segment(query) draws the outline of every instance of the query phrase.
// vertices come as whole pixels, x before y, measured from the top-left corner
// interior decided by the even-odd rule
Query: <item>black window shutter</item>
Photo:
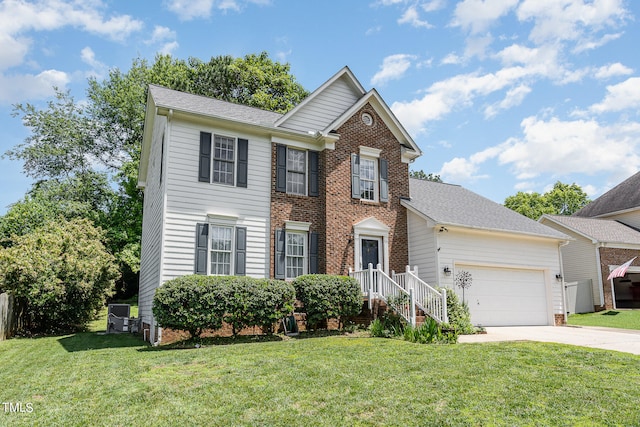
[[[309,274],[318,274],[318,233],[311,232],[309,236]]]
[[[282,145],[276,145],[276,191],[281,192],[286,192],[286,171],[287,157],[286,146]]]
[[[238,144],[238,152],[237,175],[237,181],[236,183],[237,187],[242,187],[246,188],[248,179],[248,140],[239,138],[237,142]]]
[[[275,279],[285,279],[285,229],[276,229],[275,232]]]
[[[211,133],[204,132],[200,132],[200,140],[199,163],[199,171],[198,180],[201,182],[210,182],[210,174],[211,152]]]
[[[389,202],[388,187],[388,161],[385,159],[380,159],[379,165],[380,171],[380,202]]]
[[[247,231],[246,227],[236,227],[236,237],[235,260],[235,275],[243,276],[246,275],[246,237]]]
[[[351,180],[352,198],[360,199],[361,197],[360,191],[359,164],[359,154],[351,154]]]
[[[198,223],[196,226],[196,243],[195,264],[194,269],[196,274],[206,275],[207,271],[207,261],[208,241],[208,237],[209,225],[206,223]]]
[[[319,153],[316,151],[309,151],[308,155],[309,183],[309,188],[308,192],[309,196],[318,197],[319,195]]]

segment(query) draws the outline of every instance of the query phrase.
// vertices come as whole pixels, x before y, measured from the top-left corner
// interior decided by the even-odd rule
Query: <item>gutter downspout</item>
[[[567,324],[568,316],[567,308],[566,291],[563,263],[562,252],[562,248],[570,243],[569,241],[565,241],[558,244],[558,250],[560,266],[561,284],[561,292],[562,298],[564,323]],[[554,320],[554,326],[555,324],[555,318]]]
[[[601,261],[599,252],[599,248],[602,246],[599,242],[595,247],[596,255],[596,262],[598,278],[598,285],[600,301],[600,306],[604,307],[605,303],[604,298],[604,284],[602,280],[602,272]]]

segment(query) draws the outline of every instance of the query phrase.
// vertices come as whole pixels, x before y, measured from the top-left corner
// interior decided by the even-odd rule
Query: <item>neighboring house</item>
[[[477,325],[490,326],[521,325],[551,325],[564,323],[563,294],[559,246],[567,243],[569,237],[459,186],[420,180],[410,179],[411,199],[401,201],[408,211],[409,255],[410,264],[418,266],[419,276],[428,283],[453,289],[462,297],[462,290],[456,286],[455,278],[462,271],[470,272],[472,281],[471,286],[464,291],[464,298],[470,309],[472,323]]]
[[[569,217],[545,215],[538,221],[569,235],[575,239],[562,249],[564,277],[566,282],[590,282],[593,310],[621,308],[640,308],[640,171]],[[636,260],[632,263],[624,277],[607,280],[610,272],[636,256]]]
[[[139,301],[139,314],[151,341],[160,340],[160,333],[151,312],[154,291],[166,281],[187,274],[229,274],[290,279],[309,273],[348,274],[349,269],[380,263],[385,272],[404,270],[408,263],[407,216],[400,200],[409,196],[408,164],[422,153],[375,90],[366,91],[346,66],[292,110],[284,115],[155,86],[149,86],[138,185],[144,189],[144,206]]]

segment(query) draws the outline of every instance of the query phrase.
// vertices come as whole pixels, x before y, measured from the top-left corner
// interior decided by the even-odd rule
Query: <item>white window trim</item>
[[[210,176],[210,183],[228,186],[236,186],[237,178],[237,168],[238,142],[238,138],[234,136],[220,134],[218,133],[212,133],[211,144]],[[233,183],[226,183],[214,181],[214,163],[216,159],[215,156],[215,141],[216,137],[226,138],[233,139],[233,148],[234,152],[233,167]]]
[[[288,262],[289,256],[287,239],[289,234],[297,234],[303,236],[303,249],[302,264],[303,270],[301,275],[304,275],[308,273],[309,243],[309,236],[308,231],[301,230],[287,229],[285,232],[285,280],[292,280],[300,276],[290,277],[288,274],[289,269],[288,266]]]
[[[378,159],[373,157],[365,156],[361,154],[360,157],[360,173],[361,171],[360,180],[361,186],[363,181],[362,174],[362,169],[363,161],[372,161],[374,165],[374,177],[373,181],[374,185],[373,192],[373,199],[367,199],[362,197],[361,194],[360,200],[364,202],[375,203],[379,202],[379,195],[380,177],[379,164]]]
[[[369,217],[353,225],[354,235],[354,242],[356,250],[354,250],[354,266],[358,267],[361,266],[362,250],[362,246],[361,239],[369,239],[377,237],[382,239],[381,249],[382,253],[382,261],[381,263],[385,272],[389,275],[389,250],[388,245],[390,228],[386,225],[373,217]]]
[[[285,183],[288,188],[288,177],[289,171],[288,154],[290,150],[301,151],[299,152],[304,152],[305,156],[304,161],[304,192],[302,193],[289,192],[287,187],[286,193],[289,194],[303,196],[308,196],[308,179],[309,173],[308,168],[309,170],[308,163],[308,150],[300,148],[287,146],[286,149],[286,172]],[[296,171],[294,173],[300,174],[300,172]]]
[[[304,232],[309,232],[311,224],[310,222],[292,221],[285,221],[285,228],[287,231],[291,231],[293,232],[297,231]]]
[[[359,146],[359,154],[362,158],[362,156],[374,158],[379,159],[382,151],[383,150],[370,147],[363,146]]]
[[[231,229],[231,247],[230,252],[229,275],[234,275],[235,269],[235,259],[236,241],[235,243],[236,229],[235,224],[233,225],[221,223],[213,223],[209,222],[209,230],[207,254],[207,275],[218,275],[211,272],[211,253],[214,252],[212,248],[213,232],[213,227],[222,227]]]

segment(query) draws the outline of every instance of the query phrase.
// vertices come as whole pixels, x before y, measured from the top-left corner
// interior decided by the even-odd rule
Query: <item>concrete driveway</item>
[[[640,331],[606,328],[559,326],[524,326],[522,327],[486,327],[487,334],[459,336],[459,343],[475,343],[509,341],[530,341],[549,342],[596,348],[630,353],[640,355]]]

